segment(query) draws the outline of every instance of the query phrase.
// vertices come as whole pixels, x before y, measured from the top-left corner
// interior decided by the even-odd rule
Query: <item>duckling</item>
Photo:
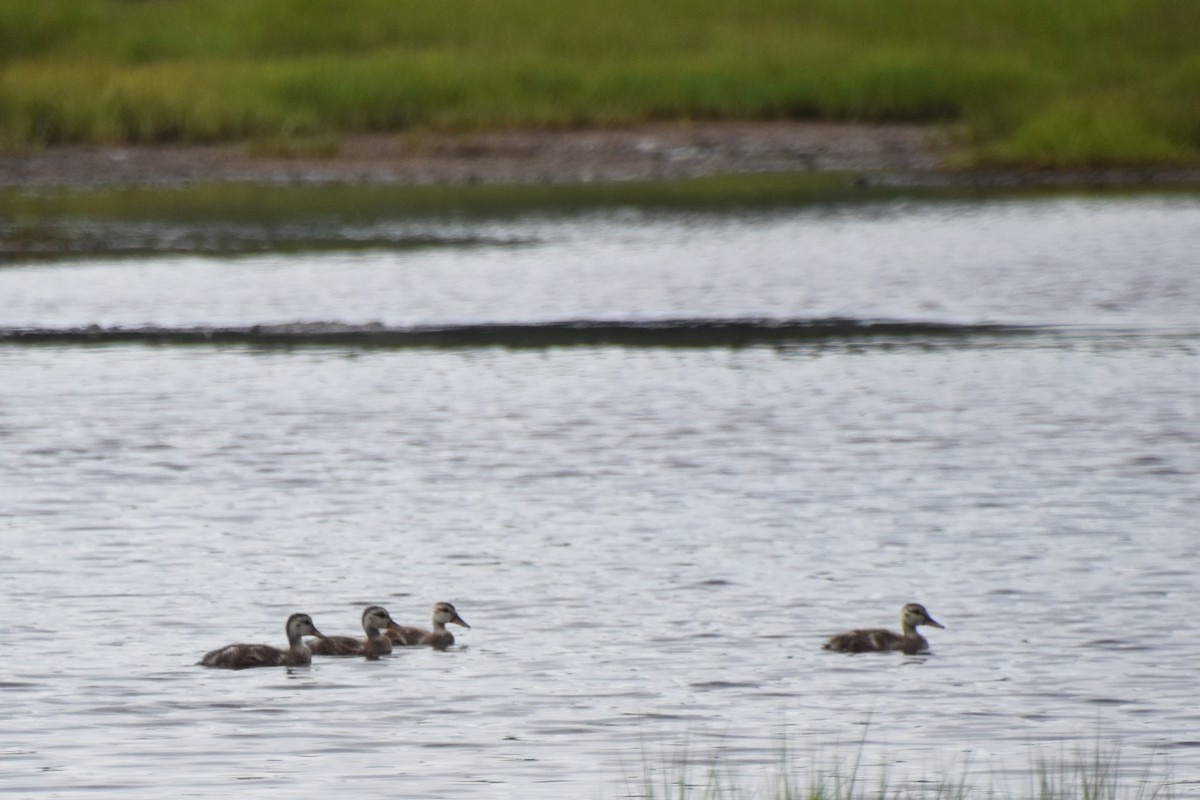
[[[929,650],[928,641],[915,630],[919,624],[944,629],[944,626],[933,619],[922,605],[915,603],[909,603],[902,607],[900,614],[901,634],[884,629],[858,629],[831,636],[823,646],[823,649],[849,653],[895,651],[900,651],[907,655],[912,655]]]
[[[199,663],[203,666],[238,670],[246,668],[276,666],[303,666],[311,663],[311,649],[304,643],[303,636],[310,635],[322,639],[326,638],[314,625],[309,615],[298,613],[290,616],[284,626],[290,647],[286,650],[263,644],[233,644],[208,652]]]
[[[364,656],[369,660],[376,660],[381,656],[391,653],[393,649],[392,641],[381,633],[381,629],[400,629],[392,619],[387,610],[380,606],[369,606],[362,612],[361,623],[367,637],[363,640],[348,636],[338,636],[326,637],[309,645],[313,655],[334,656]]]
[[[452,633],[446,629],[446,623],[453,623],[469,629],[470,625],[461,618],[452,604],[447,602],[438,602],[432,606],[432,631],[414,627],[399,627],[385,631],[385,635],[394,643],[402,645],[427,645],[439,650],[444,650],[454,643],[455,639]]]

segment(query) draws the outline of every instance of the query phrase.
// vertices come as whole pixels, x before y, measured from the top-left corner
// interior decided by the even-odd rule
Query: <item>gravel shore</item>
[[[171,187],[216,182],[238,182],[274,185],[389,184],[402,185],[541,184],[674,180],[729,174],[839,172],[853,174],[862,183],[899,186],[993,187],[1080,186],[1200,186],[1200,169],[1160,167],[1081,170],[954,170],[943,167],[950,137],[939,129],[908,125],[868,125],[785,122],[710,122],[685,124],[656,124],[617,129],[558,131],[533,130],[454,135],[378,135],[345,137],[331,156],[253,156],[245,145],[110,147],[57,147],[23,153],[0,155],[0,188],[89,188],[131,186]]]

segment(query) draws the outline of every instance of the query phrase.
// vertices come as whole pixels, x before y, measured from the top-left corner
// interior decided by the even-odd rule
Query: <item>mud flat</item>
[[[617,129],[567,130],[525,130],[454,135],[379,135],[347,137],[320,153],[262,154],[245,145],[110,147],[61,147],[0,155],[0,188],[18,189],[187,186],[205,183],[248,183],[270,185],[371,185],[568,184],[673,181],[722,175],[758,174],[845,173],[863,185],[966,188],[1200,186],[1200,168],[1161,166],[1057,170],[1013,168],[997,169],[954,169],[946,166],[954,152],[950,136],[942,129],[911,125],[868,125],[785,122],[723,122],[647,125]]]

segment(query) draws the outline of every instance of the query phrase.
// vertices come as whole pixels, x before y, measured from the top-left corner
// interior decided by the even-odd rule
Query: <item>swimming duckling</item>
[[[381,629],[391,628],[396,629],[400,627],[392,619],[386,609],[380,606],[369,606],[362,612],[361,623],[366,635],[366,640],[348,636],[338,636],[326,637],[309,645],[313,655],[332,656],[364,656],[369,660],[376,660],[381,656],[392,652],[393,648],[392,641],[381,633]]]
[[[455,639],[452,633],[446,629],[446,623],[453,623],[469,629],[470,625],[460,617],[452,604],[447,602],[438,602],[432,606],[432,631],[414,627],[399,627],[385,631],[385,635],[394,643],[404,645],[427,645],[439,650],[444,650],[454,643]]]
[[[276,666],[303,666],[311,663],[311,651],[302,638],[307,635],[325,638],[324,634],[317,630],[309,615],[298,613],[290,616],[284,626],[290,647],[286,650],[263,644],[233,644],[208,652],[199,663],[203,666],[238,670],[246,668]]]
[[[902,633],[898,634],[885,629],[859,629],[834,635],[823,645],[823,649],[849,653],[893,651],[900,651],[907,655],[912,655],[929,650],[928,641],[916,631],[917,625],[925,625],[943,629],[945,627],[933,619],[922,605],[910,602],[901,608],[900,619]]]

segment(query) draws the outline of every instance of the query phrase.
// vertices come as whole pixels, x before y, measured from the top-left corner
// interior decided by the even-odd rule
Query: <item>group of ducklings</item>
[[[330,656],[362,656],[369,660],[375,660],[393,651],[394,645],[411,646],[428,646],[442,651],[455,642],[454,636],[445,626],[452,623],[470,629],[450,602],[437,602],[432,609],[432,630],[401,626],[394,622],[386,609],[378,605],[369,606],[362,612],[361,623],[367,638],[363,639],[352,636],[327,636],[319,631],[308,614],[292,614],[286,622],[285,629],[289,644],[286,650],[263,644],[232,644],[207,652],[199,663],[203,666],[236,670],[257,667],[284,666],[301,666],[310,664],[313,655]],[[306,642],[304,636],[316,637],[315,641]]]
[[[363,612],[361,620],[366,639],[348,636],[326,636],[317,629],[309,615],[301,613],[290,615],[285,626],[289,646],[286,650],[263,644],[231,644],[207,653],[200,662],[202,666],[232,669],[274,666],[300,666],[310,664],[312,655],[333,656],[361,656],[373,660],[392,652],[394,645],[429,646],[442,651],[454,643],[454,635],[445,628],[448,623],[470,628],[449,602],[437,602],[432,608],[432,630],[400,626],[393,621],[386,609],[380,606],[369,606]],[[916,629],[922,625],[944,629],[920,603],[908,603],[902,607],[900,614],[901,633],[883,629],[857,629],[833,635],[823,645],[824,650],[848,653],[897,651],[910,656],[929,650],[929,643]],[[316,642],[305,643],[304,636],[316,637]]]

